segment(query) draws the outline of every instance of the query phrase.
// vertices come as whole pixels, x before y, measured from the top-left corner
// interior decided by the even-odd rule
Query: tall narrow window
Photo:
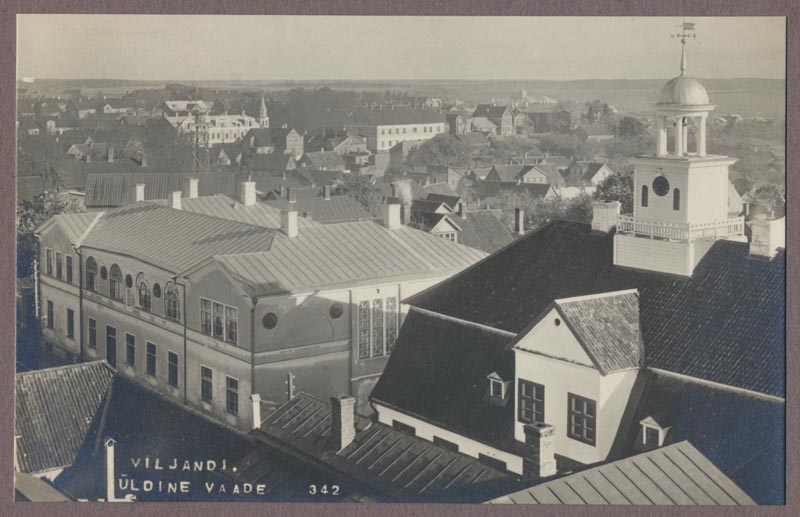
[[[110,326],[106,326],[106,360],[112,367],[116,368],[116,328]]]
[[[67,255],[66,258],[66,282],[68,283],[72,283],[73,281],[73,258],[71,255]]]
[[[648,187],[644,184],[641,189],[641,206],[643,207],[647,207],[648,205]]]
[[[126,337],[126,364],[131,367],[135,366],[135,336],[127,332]]]
[[[595,445],[596,416],[596,404],[594,400],[589,399],[569,393],[568,398],[568,410],[567,435],[571,438],[591,445]]]
[[[238,380],[228,376],[226,379],[226,408],[227,412],[233,415],[238,415],[238,399],[239,395],[238,390]]]
[[[543,385],[520,379],[518,382],[519,386],[518,391],[518,420],[525,423],[544,422],[544,397],[545,389]]]
[[[213,336],[216,338],[222,339],[224,335],[224,326],[223,319],[224,307],[221,303],[213,302]]]
[[[74,312],[71,308],[66,310],[67,322],[67,338],[74,339]]]
[[[53,252],[52,250],[48,248],[45,253],[46,257],[46,270],[45,268],[46,275],[51,276],[53,275]]]
[[[97,349],[97,328],[96,321],[92,318],[88,318],[88,344],[89,348],[93,349]]]
[[[384,345],[383,299],[374,299],[372,303],[372,326],[373,330],[372,353],[373,356],[379,356],[383,355]]]
[[[154,377],[156,376],[157,360],[157,351],[155,343],[148,342],[146,346],[147,360],[146,365],[147,375]]]
[[[238,339],[238,311],[236,308],[225,306],[226,324],[226,340],[232,344],[236,344]]]
[[[212,314],[211,316],[212,305],[211,301],[207,299],[201,298],[200,308],[201,312],[201,331],[203,334],[210,335],[212,334]]]
[[[55,271],[57,280],[61,280],[63,277],[63,254],[60,252],[56,252],[56,271]]]
[[[201,401],[211,404],[212,403],[213,383],[213,373],[211,369],[203,366],[201,366]]]
[[[370,358],[370,305],[369,301],[365,300],[359,302],[358,322],[359,324],[359,358]]]
[[[120,301],[123,299],[123,275],[118,265],[116,264],[111,266],[109,281],[109,296],[113,299]]]
[[[54,329],[54,306],[53,301],[47,299],[47,313],[46,317],[47,321],[47,329]]]
[[[386,353],[389,354],[392,350],[397,337],[397,297],[388,297],[386,300],[386,308],[385,315],[386,319],[385,323],[386,327]]]
[[[88,257],[86,264],[86,286],[88,290],[93,291],[97,291],[97,276],[98,270],[96,260],[92,257]]]
[[[145,311],[149,312],[151,309],[151,297],[149,285],[146,278],[144,274],[139,274],[137,278],[138,303],[139,308]]]
[[[164,298],[165,306],[166,317],[175,321],[180,321],[179,312],[179,299],[177,287],[174,283],[170,283],[166,286]]]
[[[174,387],[178,387],[178,354],[169,350],[168,355],[168,381],[169,385]]]
[[[673,191],[673,210],[677,211],[680,210],[680,190],[676,187]]]

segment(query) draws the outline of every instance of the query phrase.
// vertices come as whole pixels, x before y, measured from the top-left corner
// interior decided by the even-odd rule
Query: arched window
[[[149,285],[147,281],[146,276],[141,272],[137,277],[138,303],[139,308],[149,312],[151,309],[151,299]]]
[[[179,310],[179,300],[178,289],[174,283],[168,283],[164,291],[164,295],[165,311],[167,318],[171,319],[175,321],[180,321]]]
[[[123,276],[118,264],[111,265],[109,280],[109,294],[112,299],[122,301],[124,292],[123,289]]]
[[[93,257],[88,257],[86,264],[86,288],[91,291],[97,291],[97,279],[98,269],[96,261]]]
[[[680,210],[680,190],[676,187],[673,191],[673,210]]]
[[[648,187],[644,184],[641,189],[641,206],[643,207],[647,207],[648,205]]]

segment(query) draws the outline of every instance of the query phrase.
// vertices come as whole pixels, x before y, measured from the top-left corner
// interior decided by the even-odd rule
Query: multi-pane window
[[[164,297],[165,303],[165,310],[167,317],[175,321],[180,321],[179,312],[179,302],[178,291],[176,285],[172,283],[168,283],[166,288]]]
[[[231,343],[236,344],[238,337],[238,312],[236,308],[225,306],[226,326],[226,340]]]
[[[201,366],[201,401],[208,403],[212,403],[213,381],[213,373],[211,369],[203,366]]]
[[[594,400],[589,399],[569,393],[568,398],[568,422],[567,435],[572,438],[590,445],[595,445],[596,417],[596,404]]]
[[[544,397],[545,389],[543,385],[520,379],[518,382],[518,420],[525,423],[544,422]]]
[[[73,282],[73,258],[71,255],[67,255],[66,258],[66,282],[71,283]]]
[[[135,336],[127,332],[126,337],[126,364],[131,367],[135,366]]]
[[[115,264],[111,267],[109,279],[109,296],[113,299],[121,301],[123,298],[123,275],[118,265]]]
[[[60,252],[56,252],[56,277],[59,281],[63,278],[63,254]]]
[[[93,291],[97,291],[97,264],[94,258],[90,257],[89,258],[86,263],[86,286],[88,290]]]
[[[456,232],[440,232],[436,234],[438,237],[443,238],[449,241],[456,242],[457,240],[457,236]]]
[[[151,297],[149,285],[146,278],[143,274],[140,274],[137,279],[138,299],[138,304],[139,308],[145,311],[151,311]]]
[[[174,387],[178,387],[178,354],[169,350],[168,355],[168,381],[169,385]]]
[[[211,335],[212,327],[211,306],[212,304],[210,300],[201,298],[200,311],[201,309],[201,332],[204,334]]]
[[[47,300],[47,313],[46,317],[47,321],[47,329],[54,329],[54,304],[52,300]]]
[[[238,409],[239,407],[238,403],[239,399],[238,386],[238,380],[232,377],[228,376],[226,378],[226,408],[227,412],[234,415],[238,415]]]
[[[154,377],[156,376],[157,359],[156,352],[157,354],[156,347],[155,343],[148,342],[146,346],[147,359],[146,364],[146,370],[148,375]]]
[[[96,320],[89,318],[88,321],[88,344],[89,348],[96,349],[97,347],[97,329]]]
[[[358,304],[358,342],[359,358],[381,357],[390,353],[397,336],[397,297],[391,297],[384,299],[363,300]]]
[[[46,255],[46,275],[51,276],[53,275],[53,252],[52,250],[48,248],[45,253]]]
[[[67,321],[66,320],[67,326],[67,338],[74,339],[74,311],[68,308],[66,311]]]
[[[106,360],[112,367],[116,368],[116,328],[111,326],[106,325]]]
[[[224,305],[220,303],[214,302],[213,305],[213,336],[216,338],[222,339],[224,334],[224,323],[223,321]]]

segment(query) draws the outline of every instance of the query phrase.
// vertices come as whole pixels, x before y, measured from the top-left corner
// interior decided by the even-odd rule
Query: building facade
[[[446,122],[445,115],[430,109],[416,109],[404,107],[380,107],[376,108],[359,108],[352,113],[345,124],[345,128],[349,134],[358,135],[366,139],[367,149],[373,152],[378,151],[387,151],[399,143],[411,141],[424,141],[446,132]]]

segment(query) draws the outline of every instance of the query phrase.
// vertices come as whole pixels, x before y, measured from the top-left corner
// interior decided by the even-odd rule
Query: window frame
[[[66,308],[66,336],[68,339],[75,340],[75,320],[74,322],[75,315],[74,310],[70,308]]]
[[[54,321],[55,317],[54,302],[48,299],[46,302],[46,323],[48,329],[53,330],[54,328]]]
[[[641,207],[645,207],[645,208],[649,206],[649,187],[646,185],[642,185],[640,193],[640,203]]]
[[[597,436],[597,410],[596,401],[573,393],[568,393],[567,424],[567,436],[572,439],[588,445],[596,446]],[[574,403],[579,403],[583,405],[582,409],[573,409]],[[573,417],[583,419],[580,424],[574,423]],[[582,428],[583,432],[576,432],[575,427]],[[587,431],[591,431],[591,437],[587,437]],[[591,408],[591,414],[589,414],[589,408]],[[586,424],[591,423],[591,426]]]
[[[72,255],[65,255],[65,282],[72,284],[73,282],[73,259]]]
[[[114,300],[121,302],[124,301],[124,276],[119,265],[115,263],[110,267],[108,275],[109,289],[109,297]]]
[[[383,297],[367,298],[358,301],[356,317],[357,331],[357,342],[356,346],[359,360],[390,356],[396,342],[399,325],[399,307],[397,295]],[[381,320],[380,325],[375,326],[375,308],[380,308]],[[380,348],[375,348],[379,341],[375,338],[380,337]]]
[[[45,248],[45,275],[52,277],[53,275],[53,250],[50,248]]]
[[[137,307],[141,310],[147,312],[151,312],[152,306],[152,293],[146,275],[140,273],[137,277],[135,286],[136,288],[137,300]]]
[[[87,290],[94,292],[98,292],[98,280],[99,270],[96,259],[91,256],[87,258],[86,265],[86,286]]]
[[[106,360],[112,367],[116,368],[117,358],[116,350],[117,340],[117,328],[111,325],[106,325]],[[112,365],[112,361],[109,361],[109,350],[113,350],[113,363]],[[113,343],[113,347],[109,345]],[[113,333],[110,331],[113,330]]]
[[[202,297],[200,299],[200,327],[201,333],[205,335],[212,336],[213,330],[212,314],[213,302],[209,299]],[[204,302],[208,302],[208,310],[204,309]]]
[[[239,416],[239,379],[226,375],[225,385],[226,389],[226,413],[236,416]]]
[[[89,317],[87,324],[87,333],[88,345],[90,349],[97,350],[97,321],[93,318]]]
[[[62,252],[56,251],[55,254],[55,278],[58,280],[63,280],[63,265],[64,261]]]
[[[214,370],[201,364],[200,367],[200,379],[201,383],[200,398],[201,402],[209,404],[213,404],[213,376]],[[208,376],[204,375],[208,371]]]
[[[519,378],[517,382],[518,386],[517,391],[517,421],[528,424],[538,423],[544,423],[546,414],[545,412],[546,392],[545,386],[525,379]],[[531,387],[531,395],[527,395],[525,391],[527,387]],[[531,407],[529,408],[524,405],[530,401]],[[537,420],[537,415],[541,415],[541,420]],[[526,416],[528,411],[530,411],[530,417]],[[537,398],[537,394],[541,395]]]
[[[178,389],[179,385],[179,354],[169,349],[168,354],[168,377],[167,381],[168,385]]]
[[[181,322],[180,313],[180,298],[176,284],[169,281],[164,289],[164,311],[166,318],[177,322]],[[174,304],[174,317],[172,313],[172,307]]]
[[[135,368],[135,335],[130,333],[126,333],[126,357],[125,364],[131,368]]]
[[[146,343],[146,374],[151,377],[156,378],[157,376],[157,344],[148,340]]]

